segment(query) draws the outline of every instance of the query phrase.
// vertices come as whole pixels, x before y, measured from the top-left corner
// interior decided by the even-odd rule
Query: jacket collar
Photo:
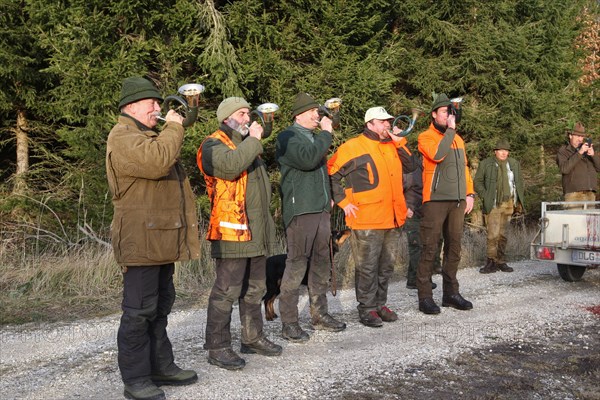
[[[303,136],[304,136],[310,140],[311,142],[314,141],[314,131],[307,128],[301,125],[296,122],[294,122],[292,126],[296,131],[297,132]]]
[[[222,123],[219,129],[225,133],[234,143],[239,143],[245,138],[239,132],[233,129],[227,125],[223,123]]]
[[[363,133],[364,136],[369,139],[372,140],[383,143],[391,142],[393,140],[389,137],[388,137],[384,139],[380,139],[379,135],[371,130],[365,127]]]
[[[432,124],[435,129],[442,134],[447,130],[447,126],[445,127],[442,126],[438,124],[434,121],[432,121]]]

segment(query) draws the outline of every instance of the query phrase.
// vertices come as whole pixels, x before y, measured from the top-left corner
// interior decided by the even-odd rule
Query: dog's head
[[[332,231],[332,246],[333,254],[336,254],[339,250],[340,246],[344,243],[351,233],[351,229],[346,229],[339,231],[335,231],[337,230]]]

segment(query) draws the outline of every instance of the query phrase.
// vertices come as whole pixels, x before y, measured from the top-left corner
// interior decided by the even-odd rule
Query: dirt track
[[[246,356],[247,366],[243,371],[231,372],[208,365],[202,345],[206,309],[174,312],[169,329],[178,363],[183,367],[197,369],[201,381],[189,387],[165,387],[168,399],[270,399],[275,398],[402,399],[460,398],[482,399],[600,399],[600,316],[596,313],[600,302],[600,270],[587,271],[582,282],[568,284],[559,278],[554,264],[533,262],[512,263],[516,272],[480,275],[475,267],[458,271],[462,294],[474,303],[474,309],[468,312],[444,308],[439,316],[427,316],[417,311],[416,292],[406,289],[403,281],[392,284],[388,305],[399,313],[401,320],[378,329],[366,328],[358,322],[353,291],[342,291],[330,299],[330,310],[348,323],[348,329],[340,333],[311,332],[311,340],[305,344],[290,344],[280,339],[280,321],[267,322],[264,329],[270,338],[285,347],[282,357],[268,358],[255,355]],[[3,328],[0,332],[0,377],[4,399],[103,399],[122,398],[122,388],[116,364],[116,334],[118,315],[108,318],[68,323]],[[301,324],[309,328],[305,296],[301,301]],[[234,349],[239,349],[239,319],[234,316]],[[434,295],[439,302],[440,289],[435,289]]]

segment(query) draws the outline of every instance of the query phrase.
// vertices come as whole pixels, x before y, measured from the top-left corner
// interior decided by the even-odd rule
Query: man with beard
[[[204,349],[208,349],[208,363],[231,370],[244,368],[246,361],[232,350],[230,326],[233,303],[238,299],[241,324],[241,352],[248,354],[256,353],[267,356],[277,356],[281,354],[282,348],[268,340],[263,333],[263,319],[261,309],[261,300],[266,291],[266,258],[271,252],[271,246],[275,241],[275,225],[270,213],[271,187],[265,165],[260,156],[264,152],[261,140],[263,129],[256,121],[250,125],[250,106],[243,98],[229,97],[222,101],[217,110],[217,117],[220,124],[219,129],[204,140],[197,153],[197,164],[204,176],[211,205],[211,212],[207,236],[211,243],[211,256],[216,259],[216,279],[209,298]]]

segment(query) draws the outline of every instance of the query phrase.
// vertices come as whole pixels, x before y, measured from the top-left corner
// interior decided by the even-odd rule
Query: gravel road
[[[480,275],[477,268],[460,269],[461,294],[474,303],[474,310],[465,311],[443,308],[441,314],[432,317],[417,311],[416,291],[405,289],[405,281],[396,282],[390,286],[389,306],[398,312],[400,320],[377,329],[363,327],[358,320],[353,290],[344,290],[329,299],[331,313],[348,322],[347,330],[338,334],[311,330],[309,325],[306,296],[301,297],[301,323],[312,335],[307,344],[291,344],[280,338],[280,321],[265,322],[265,330],[270,338],[285,348],[282,356],[273,358],[246,355],[247,366],[243,371],[227,371],[208,364],[202,347],[206,309],[176,311],[171,315],[169,329],[178,365],[199,371],[199,383],[184,387],[164,387],[168,399],[302,399],[325,398],[348,399],[442,398],[537,399],[600,399],[600,315],[600,269],[588,270],[580,283],[562,282],[553,263],[525,261],[511,264],[516,272]],[[62,324],[39,324],[1,328],[0,333],[0,378],[2,399],[122,399],[122,386],[117,367],[116,335],[119,315],[109,317]],[[234,349],[239,350],[239,319],[235,311],[233,320]],[[434,290],[434,298],[441,303],[441,290]],[[442,278],[438,275],[433,280],[439,284]]]

